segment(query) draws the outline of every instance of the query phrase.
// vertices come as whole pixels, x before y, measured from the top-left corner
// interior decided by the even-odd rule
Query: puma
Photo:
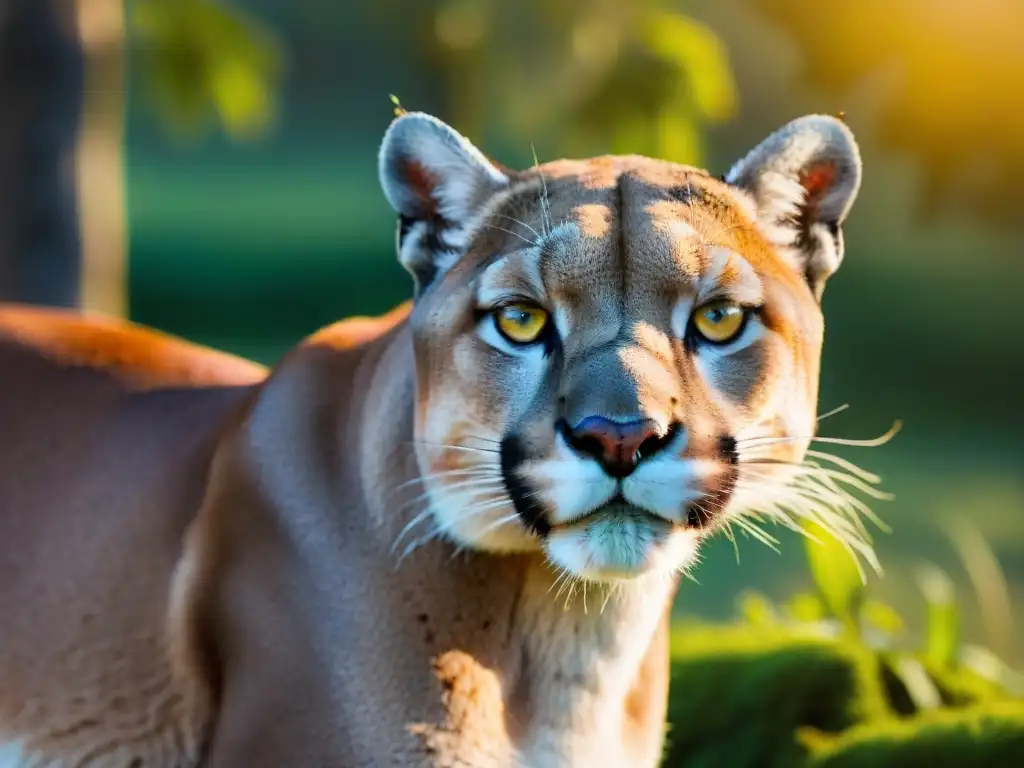
[[[382,190],[398,215],[398,256],[414,279],[415,299],[378,319],[352,319],[320,331],[293,350],[272,370],[126,323],[23,306],[0,311],[0,765],[251,768],[294,766],[655,766],[666,729],[668,613],[679,573],[693,566],[703,539],[751,514],[785,516],[777,501],[814,431],[823,324],[819,297],[844,253],[840,228],[861,183],[859,154],[849,129],[831,117],[807,116],[778,129],[720,179],[694,168],[636,156],[557,161],[517,173],[496,166],[453,129],[427,115],[409,112],[390,125],[379,154]],[[838,513],[827,521],[843,539],[859,544],[854,521]]]

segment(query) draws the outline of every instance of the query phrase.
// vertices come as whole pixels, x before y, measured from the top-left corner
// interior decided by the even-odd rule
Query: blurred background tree
[[[0,8],[0,202],[0,300],[17,300],[71,307],[77,303],[80,268],[78,254],[79,233],[75,196],[74,154],[82,103],[83,53],[75,28],[75,8],[72,0],[2,0]]]
[[[755,0],[755,7],[790,33],[802,52],[801,76],[815,86],[846,92],[854,102],[869,94],[880,143],[886,148],[911,153],[919,162],[924,176],[917,202],[918,212],[927,217],[965,213],[989,223],[1021,225],[1024,186],[1019,182],[1024,171],[1024,110],[1020,110],[1020,94],[1024,92],[1024,4],[1018,0],[830,0],[826,8],[817,0]]]
[[[273,91],[280,73],[279,51],[271,34],[247,14],[213,0],[135,0],[126,5],[120,0],[7,0],[0,9],[0,157],[0,249],[0,299],[59,306],[84,306],[118,316],[126,312],[125,194],[122,155],[125,84],[125,32],[138,51],[138,72],[148,104],[174,133],[194,135],[209,127],[211,115],[232,138],[248,138],[268,128],[273,114]]]
[[[737,99],[727,54],[715,33],[681,9],[675,0],[524,0],[512,3],[499,0],[428,0],[412,5],[402,0],[385,0],[370,7],[371,16],[382,33],[399,12],[414,32],[415,54],[438,85],[440,110],[468,136],[518,141],[519,146],[508,148],[518,156],[529,156],[529,145],[535,141],[546,156],[585,156],[604,153],[642,153],[690,163],[701,162],[705,127],[733,118]]]

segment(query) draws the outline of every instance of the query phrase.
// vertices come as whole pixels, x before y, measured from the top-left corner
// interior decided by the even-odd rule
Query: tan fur
[[[0,315],[0,766],[184,767],[271,768],[286,766],[655,766],[661,753],[667,691],[667,615],[675,587],[674,567],[619,586],[565,582],[528,529],[510,519],[492,529],[435,531],[431,522],[409,526],[423,504],[423,473],[485,467],[489,454],[430,448],[499,439],[513,425],[525,435],[533,456],[527,469],[543,495],[564,494],[551,424],[559,396],[576,416],[596,412],[682,420],[692,436],[677,458],[707,461],[709,494],[730,470],[710,457],[719,432],[805,435],[812,428],[823,322],[807,283],[757,230],[745,198],[699,171],[639,157],[555,162],[541,168],[547,189],[544,203],[537,170],[518,175],[478,221],[465,254],[423,300],[378,319],[357,319],[323,330],[292,351],[269,375],[257,366],[124,324],[11,307]],[[471,307],[482,291],[542,291],[568,333],[558,379],[515,371],[480,340]],[[742,289],[751,278],[766,295],[765,332],[731,367],[683,360],[673,329],[674,306],[697,298],[708,280]],[[706,531],[669,521],[675,548],[693,552]],[[436,512],[458,496],[451,481],[431,485]],[[493,487],[496,519],[511,513],[501,491]],[[803,447],[794,441],[774,453],[797,458]],[[677,191],[686,188],[704,193],[684,202]]]

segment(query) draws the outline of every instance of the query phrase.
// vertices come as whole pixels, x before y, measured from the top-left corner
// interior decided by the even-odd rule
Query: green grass
[[[962,644],[961,608],[953,592],[935,587],[948,583],[936,566],[922,588],[929,629],[918,642],[904,637],[905,623],[895,610],[873,597],[839,542],[823,530],[815,529],[816,540],[804,542],[806,562],[814,589],[777,604],[762,594],[748,593],[740,604],[740,617],[726,623],[679,622],[674,629],[671,644],[671,682],[665,767],[802,768],[918,767],[1001,768],[1024,764],[1024,679],[993,653]]]
[[[753,768],[781,768],[803,764],[808,750],[797,739],[797,729],[809,726],[830,733],[839,733],[862,721],[878,719],[887,712],[879,663],[872,653],[853,643],[839,643],[812,637],[801,638],[739,626],[699,627],[678,630],[673,638],[672,685],[669,707],[670,731],[665,766]]]
[[[673,632],[668,737],[664,768],[897,768],[1008,768],[1024,764],[1024,703],[965,669],[927,670],[928,677],[944,694],[940,709],[925,711],[915,707],[893,667],[894,658],[852,638],[837,639],[817,636],[800,627],[766,627],[737,622],[723,625],[681,624]]]
[[[821,739],[806,764],[808,768],[1008,768],[1024,765],[1024,703],[1006,703],[957,711],[934,712],[910,719],[858,725],[835,739]]]

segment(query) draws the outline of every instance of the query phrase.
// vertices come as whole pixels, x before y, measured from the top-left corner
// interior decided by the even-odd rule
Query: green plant
[[[672,638],[672,680],[665,768],[714,766],[784,768],[992,767],[1024,765],[1024,688],[1022,678],[990,651],[961,645],[958,608],[950,579],[934,565],[922,566],[920,584],[928,606],[927,628],[919,647],[906,643],[904,621],[889,605],[871,598],[852,554],[824,530],[814,526],[805,551],[815,592],[799,593],[778,606],[758,593],[746,593],[739,601],[739,619],[726,625],[679,624]]]
[[[371,13],[384,25],[399,11],[416,37],[414,53],[441,86],[439,112],[474,140],[491,134],[512,143],[524,156],[532,141],[544,141],[541,154],[579,156],[610,152],[648,154],[689,163],[702,162],[704,128],[730,119],[737,110],[737,93],[727,53],[718,36],[671,0],[524,0],[514,3],[491,0],[426,0],[413,4],[386,0],[372,5]]]
[[[811,737],[811,754],[806,768],[963,768],[978,766],[998,768],[1022,765],[1024,758],[1024,703],[1005,703],[963,710],[935,712],[909,720],[893,720],[856,726],[838,737]]]
[[[262,134],[271,125],[282,68],[281,50],[277,40],[269,28],[239,9],[215,0],[135,0],[129,7],[129,30],[133,40],[139,75],[145,82],[144,93],[165,124],[180,133],[195,135],[207,126],[212,116],[232,138],[246,138]]]

